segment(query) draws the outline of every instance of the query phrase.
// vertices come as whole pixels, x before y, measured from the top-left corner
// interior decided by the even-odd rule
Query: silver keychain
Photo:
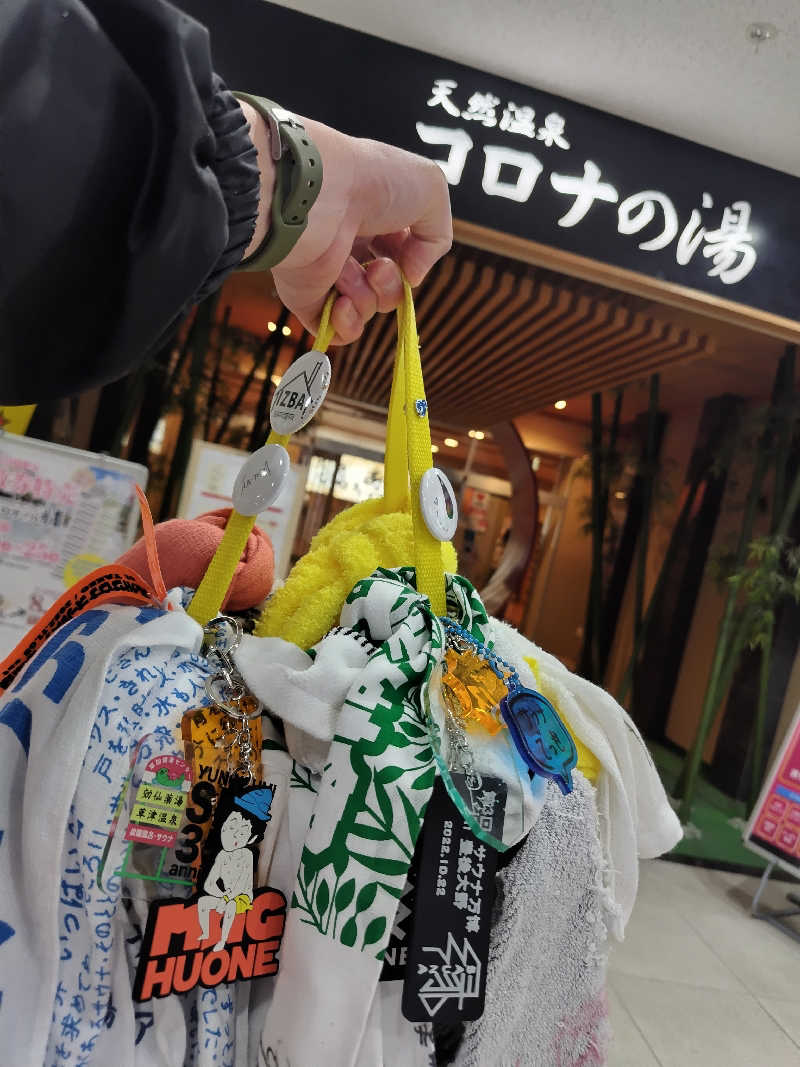
[[[260,754],[255,751],[250,723],[262,714],[262,706],[247,690],[233,660],[233,654],[241,641],[243,631],[239,620],[226,615],[220,615],[205,625],[203,649],[215,673],[207,678],[205,684],[206,694],[213,705],[225,714],[221,736],[214,745],[225,752],[227,773],[247,779],[250,784],[256,781],[254,770]]]

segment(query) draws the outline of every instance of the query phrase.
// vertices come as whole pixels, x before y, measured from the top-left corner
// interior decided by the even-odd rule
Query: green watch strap
[[[308,214],[318,195],[322,184],[322,161],[319,153],[301,123],[291,114],[272,101],[251,94],[235,92],[235,97],[250,104],[266,121],[270,131],[273,158],[276,162],[274,191],[272,200],[270,228],[262,243],[247,259],[241,262],[238,269],[246,271],[263,271],[271,269],[288,255],[306,228]]]

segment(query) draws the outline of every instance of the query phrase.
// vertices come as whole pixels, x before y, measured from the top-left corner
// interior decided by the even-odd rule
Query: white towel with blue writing
[[[156,753],[161,738],[166,747],[185,710],[203,703],[207,665],[198,654],[202,631],[184,612],[118,607],[90,610],[61,628],[35,657],[0,702],[0,1043],[16,1067],[95,1067],[253,1067],[264,1060],[259,1048],[264,1016],[276,987],[273,979],[235,986],[224,985],[138,1004],[131,999],[131,983],[146,918],[146,904],[121,901],[118,879],[99,889],[96,877],[121,788],[129,770],[131,755],[144,734]],[[288,814],[277,841],[269,882],[290,894],[316,795],[301,786],[311,773],[299,768]],[[387,1051],[395,1065],[417,1063],[417,1053],[403,1027],[395,1034],[396,1005],[382,1021],[376,1001],[360,1062],[376,1067]],[[289,718],[303,693],[304,673],[315,661],[284,642],[269,642],[275,696]],[[351,678],[344,671],[337,687],[329,676],[324,691],[337,705]],[[284,761],[289,776],[294,761],[277,749],[269,758]]]
[[[97,887],[96,876],[119,790],[129,768],[130,753],[144,731],[158,737],[160,715],[173,720],[179,708],[195,706],[201,630],[186,614],[147,608],[115,607],[85,611],[60,629],[27,666],[0,704],[0,993],[0,1044],[16,1067],[51,1065],[78,1067],[91,1063],[134,1064],[136,1043],[153,1021],[132,1002],[124,939],[112,935],[118,900]]]

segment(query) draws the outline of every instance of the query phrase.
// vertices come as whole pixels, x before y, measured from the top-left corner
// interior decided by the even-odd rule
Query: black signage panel
[[[259,0],[182,0],[181,7],[210,27],[215,65],[232,87],[269,96],[286,107],[356,135],[387,141],[439,161],[449,180],[455,217],[797,321],[800,313],[800,179],[436,56],[389,42]],[[687,108],[702,102],[686,100]]]

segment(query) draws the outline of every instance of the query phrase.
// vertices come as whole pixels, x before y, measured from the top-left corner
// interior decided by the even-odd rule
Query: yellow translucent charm
[[[471,649],[461,651],[450,648],[446,651],[441,686],[442,697],[446,705],[457,720],[465,729],[484,729],[491,735],[496,735],[504,726],[498,712],[500,701],[508,694],[508,687],[497,676],[484,659]]]

